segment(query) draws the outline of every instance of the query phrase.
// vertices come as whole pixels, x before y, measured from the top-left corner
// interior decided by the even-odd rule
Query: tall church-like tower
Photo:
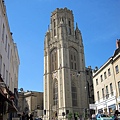
[[[61,9],[57,8],[51,15],[51,21],[50,26],[45,36],[44,47],[44,119],[47,120],[51,120],[55,118],[58,119],[66,118],[71,115],[74,119],[74,113],[78,113],[79,115],[83,115],[84,108],[87,108],[88,103],[87,99],[85,86],[86,86],[85,62],[84,54],[84,50],[81,33],[77,25],[77,23],[75,29],[74,26],[74,19],[72,11],[67,9],[68,8]]]

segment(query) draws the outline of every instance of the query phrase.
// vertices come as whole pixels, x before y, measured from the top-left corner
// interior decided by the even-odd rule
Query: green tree
[[[69,120],[73,119],[72,118],[72,113],[70,111],[67,116]]]

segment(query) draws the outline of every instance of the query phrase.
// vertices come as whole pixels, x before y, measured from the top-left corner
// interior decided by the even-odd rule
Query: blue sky
[[[53,11],[57,8],[62,8],[66,7],[71,10],[73,11],[74,17],[74,22],[76,23],[77,22],[82,34],[84,46],[85,58],[86,66],[92,66],[93,69],[96,66],[100,67],[100,66],[106,62],[109,57],[113,55],[114,51],[116,48],[116,39],[120,39],[120,0],[5,0],[6,7],[9,24],[11,32],[13,32],[13,38],[15,43],[17,43],[20,61],[19,74],[19,88],[23,87],[24,90],[41,91],[43,91],[43,75],[44,67],[43,69],[44,63],[44,51],[43,53],[44,47],[44,40],[45,34],[50,23],[50,18],[52,10]]]

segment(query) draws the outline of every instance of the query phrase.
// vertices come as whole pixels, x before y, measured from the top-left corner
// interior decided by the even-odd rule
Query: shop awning
[[[10,101],[5,95],[1,88],[0,89],[0,101],[5,101],[10,102]]]
[[[8,112],[17,112],[18,110],[15,105],[13,101],[11,101],[8,105]]]
[[[17,112],[18,111],[13,101],[13,100],[8,99],[5,95],[1,89],[0,90],[0,102],[2,102],[7,101],[8,103],[8,113],[11,112]]]

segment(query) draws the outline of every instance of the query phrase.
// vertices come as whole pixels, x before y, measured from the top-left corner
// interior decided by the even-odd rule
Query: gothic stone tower
[[[63,119],[61,118],[67,119],[67,115],[71,113],[73,116],[73,120],[74,118],[74,113],[79,112],[77,113],[82,116],[84,108],[87,108],[87,102],[85,86],[86,83],[85,70],[84,47],[83,46],[81,33],[76,23],[76,27],[74,30],[74,19],[72,11],[67,9],[68,8],[61,9],[57,8],[53,13],[52,11],[51,19],[51,23],[49,28],[45,36],[44,47],[44,119],[47,120],[56,118],[57,119]]]

